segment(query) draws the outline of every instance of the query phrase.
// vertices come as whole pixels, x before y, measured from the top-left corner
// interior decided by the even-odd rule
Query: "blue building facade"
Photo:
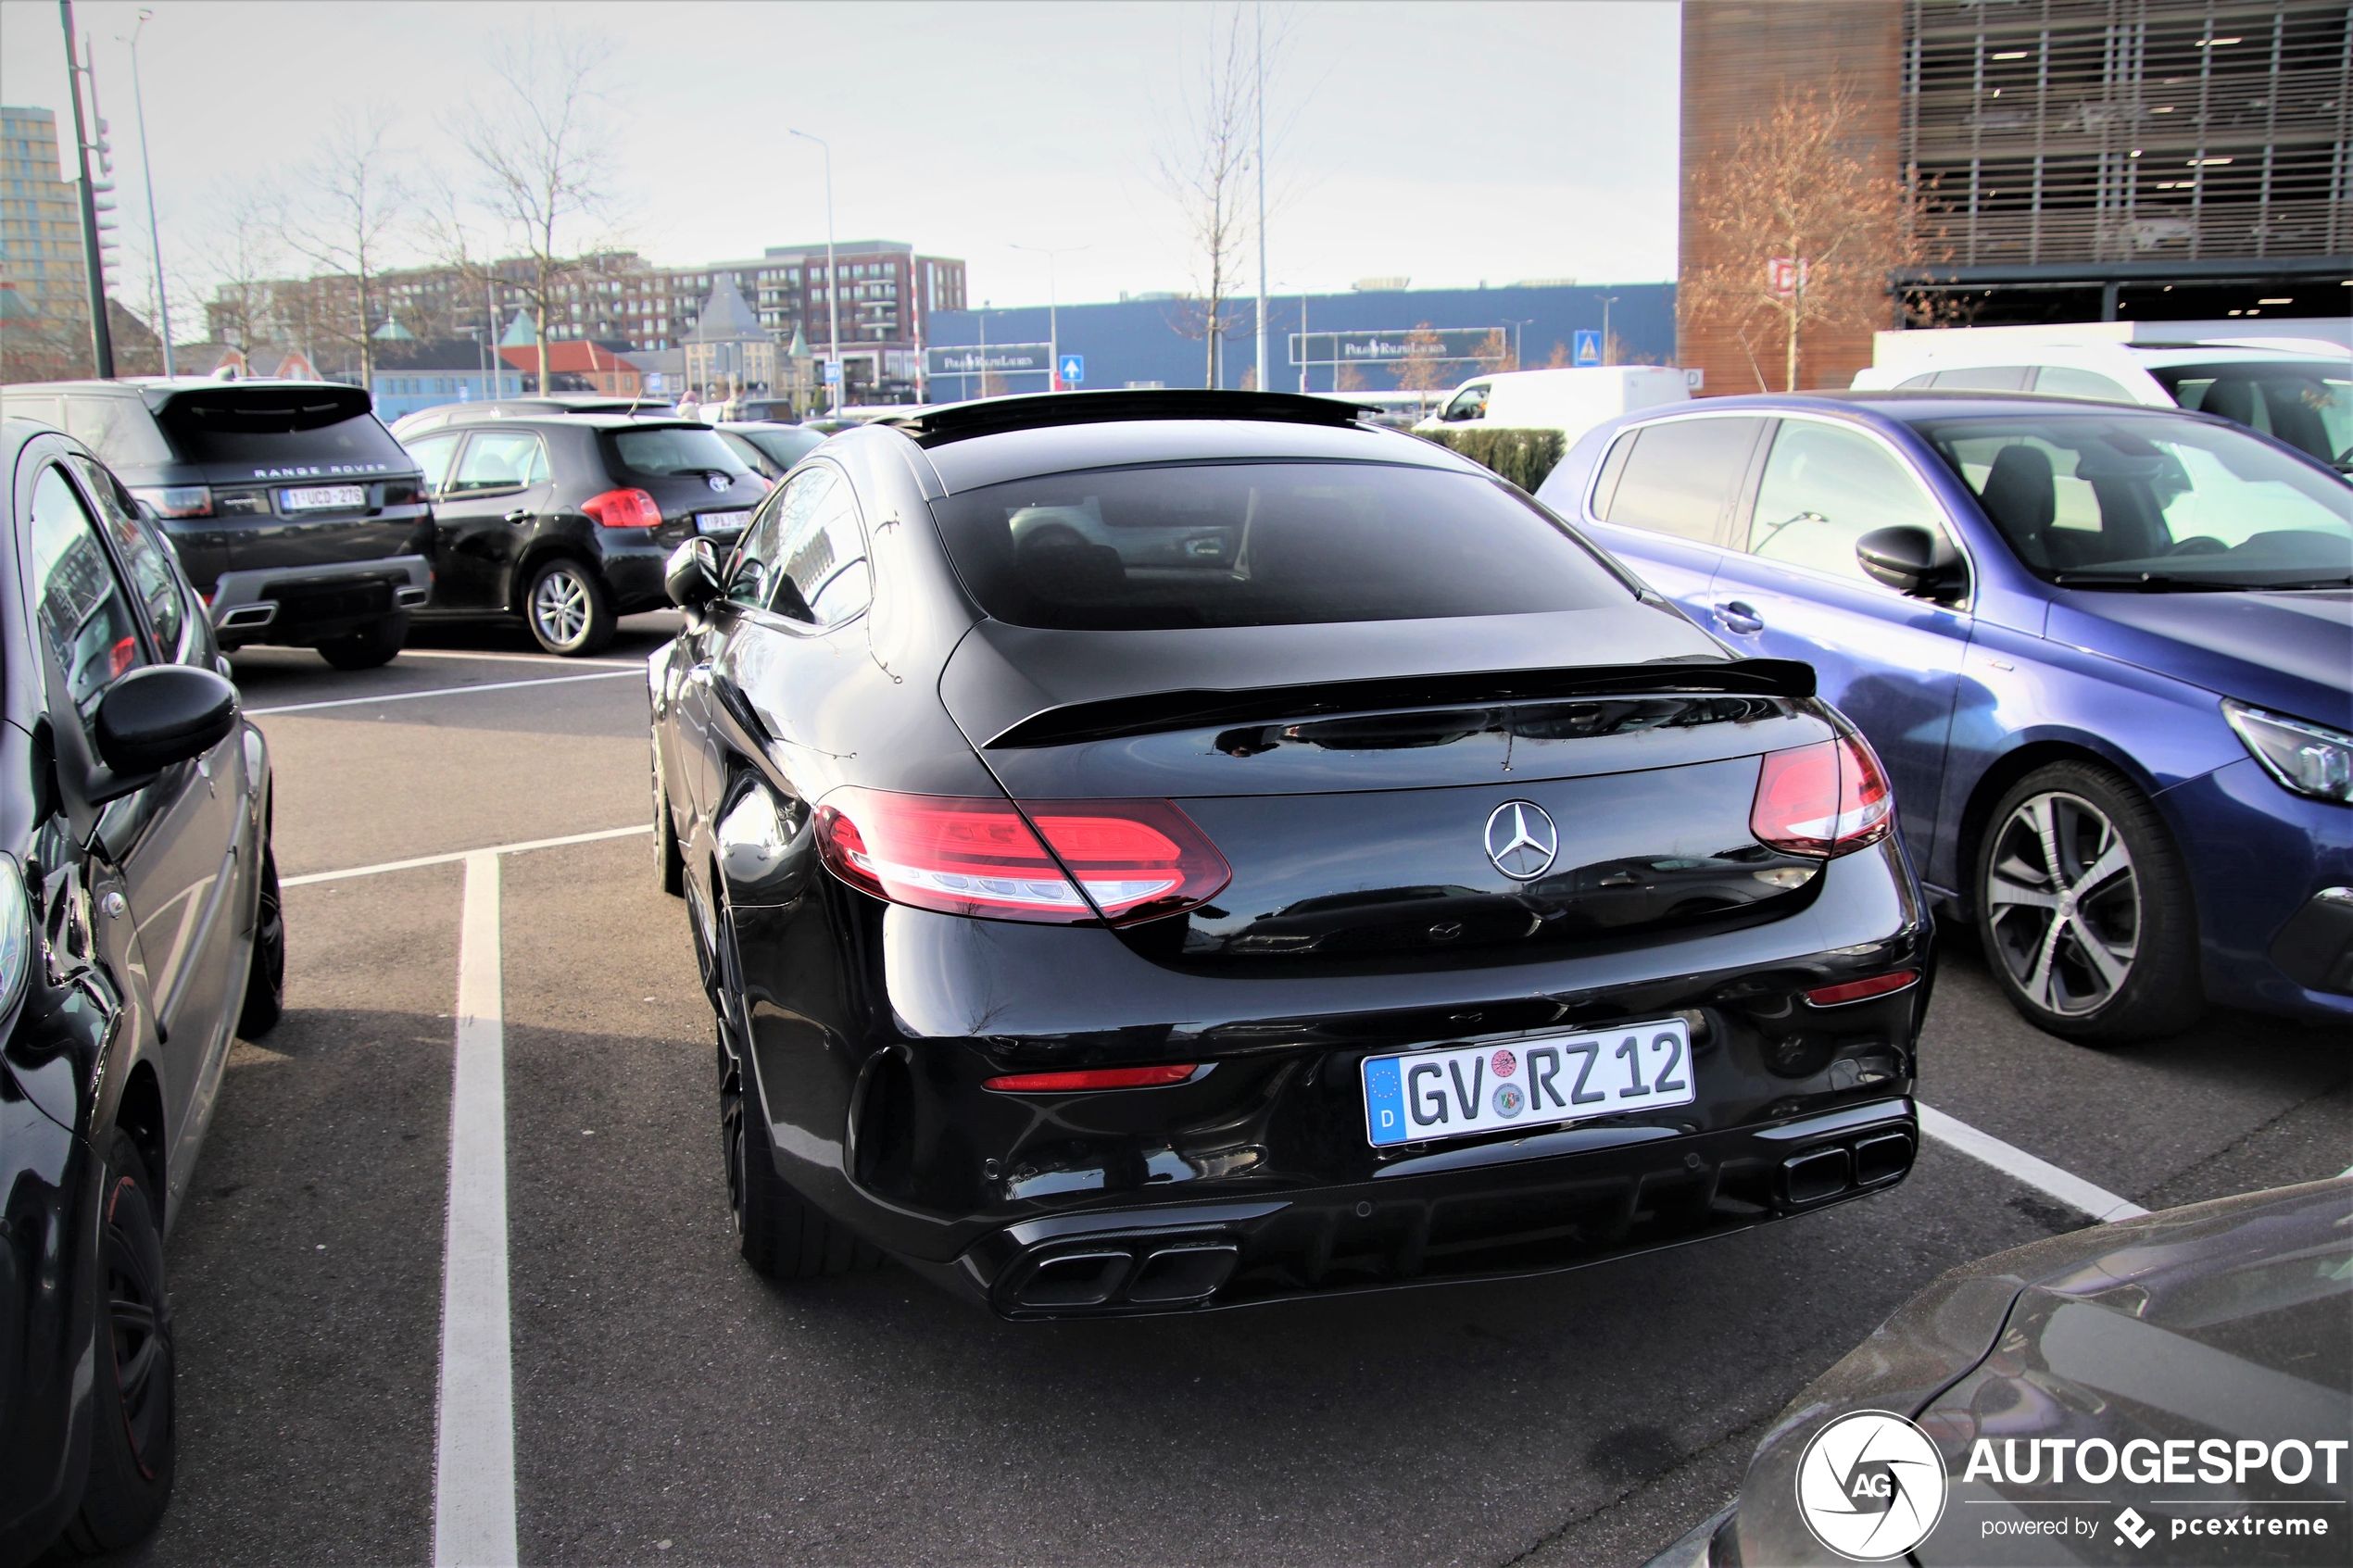
[[[1660,282],[1592,286],[1548,284],[1475,289],[1367,291],[1328,295],[1269,296],[1269,389],[1301,391],[1302,368],[1291,362],[1290,336],[1301,332],[1405,333],[1424,325],[1441,331],[1499,330],[1516,345],[1522,367],[1536,368],[1573,354],[1577,332],[1604,329],[1619,342],[1619,362],[1672,363],[1675,348],[1675,284]],[[1180,299],[1157,298],[1060,307],[1056,340],[1062,357],[1082,357],[1086,388],[1118,388],[1134,383],[1198,388],[1206,384],[1207,350]],[[1050,312],[1042,307],[935,312],[930,318],[927,348],[1049,342]],[[1255,362],[1253,297],[1231,302],[1238,324],[1228,332],[1223,383],[1235,388]],[[938,402],[981,395],[981,376],[933,376],[928,395]],[[1385,364],[1361,368],[1365,391],[1394,391],[1395,373]],[[1307,366],[1304,391],[1335,391],[1335,367]],[[1045,391],[1046,376],[1029,371],[1004,376],[1003,391]],[[1478,372],[1476,363],[1447,367],[1457,382]]]
[[[501,362],[494,372],[478,368],[422,370],[413,369],[378,369],[371,389],[377,416],[388,422],[418,409],[456,402],[522,396],[526,374]]]

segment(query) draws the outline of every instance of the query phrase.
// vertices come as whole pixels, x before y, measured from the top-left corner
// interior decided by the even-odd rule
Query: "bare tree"
[[[315,157],[298,170],[284,207],[282,231],[288,245],[320,270],[349,281],[346,286],[318,291],[320,335],[349,346],[357,356],[362,387],[373,388],[373,332],[377,325],[379,284],[385,249],[409,213],[409,194],[384,143],[392,126],[391,115],[372,109],[364,114],[346,112],[332,123]]]
[[[1478,345],[1476,357],[1485,370],[1494,374],[1514,371],[1519,368],[1516,353],[1512,346],[1509,335],[1501,327],[1491,331]]]
[[[1208,49],[1183,98],[1175,141],[1155,157],[1153,181],[1179,210],[1190,256],[1194,288],[1172,311],[1171,327],[1205,345],[1205,384],[1214,388],[1223,385],[1224,345],[1252,322],[1246,307],[1233,297],[1239,290],[1249,227],[1251,144],[1257,108],[1253,42],[1237,9],[1211,19]]]
[[[1427,403],[1427,394],[1447,390],[1455,384],[1444,353],[1445,344],[1428,321],[1422,322],[1406,337],[1406,355],[1392,363],[1397,387],[1422,395],[1421,402]]]
[[[491,54],[492,72],[502,89],[489,107],[477,102],[454,127],[473,162],[478,181],[476,197],[504,253],[520,258],[512,270],[476,254],[451,201],[451,217],[435,223],[445,257],[466,273],[519,296],[535,319],[539,393],[551,385],[548,362],[549,318],[582,271],[584,259],[609,244],[585,238],[578,231],[606,216],[611,149],[600,78],[612,46],[599,37],[533,29],[510,39]]]
[[[1730,156],[1708,163],[1696,176],[1692,206],[1697,226],[1711,243],[1712,259],[1682,282],[1692,319],[1713,320],[1730,329],[1747,349],[1761,389],[1767,385],[1756,350],[1779,347],[1784,390],[1797,390],[1803,338],[1809,329],[1885,323],[1892,312],[1886,291],[1891,271],[1920,266],[1930,246],[1914,193],[1894,172],[1876,169],[1856,149],[1868,144],[1867,103],[1850,85],[1835,81],[1824,90],[1808,85],[1785,88],[1763,119],[1741,126]]]
[[[208,235],[196,245],[200,267],[213,281],[213,294],[205,306],[210,337],[249,361],[255,347],[277,329],[279,302],[273,278],[283,263],[276,194],[261,186],[234,190],[208,204],[216,216]]]

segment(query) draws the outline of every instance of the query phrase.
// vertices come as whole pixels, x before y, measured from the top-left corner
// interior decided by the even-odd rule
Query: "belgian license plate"
[[[1512,1128],[1538,1128],[1602,1116],[1693,1103],[1687,1021],[1677,1018],[1617,1026],[1604,1031],[1532,1037],[1504,1045],[1447,1047],[1365,1059],[1362,1070],[1369,1141],[1377,1148]]]
[[[364,508],[367,504],[367,492],[363,485],[333,485],[285,489],[279,492],[282,508],[286,510],[351,508]]]
[[[733,535],[740,533],[747,523],[750,513],[747,509],[697,514],[698,530],[705,535]]]

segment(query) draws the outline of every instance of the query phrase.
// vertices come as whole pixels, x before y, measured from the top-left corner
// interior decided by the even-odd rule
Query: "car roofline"
[[[1005,396],[936,406],[908,417],[869,420],[866,424],[900,430],[926,448],[954,441],[1018,431],[1097,423],[1151,420],[1244,420],[1341,427],[1355,426],[1360,414],[1377,411],[1369,405],[1301,394],[1201,389],[1141,388]]]

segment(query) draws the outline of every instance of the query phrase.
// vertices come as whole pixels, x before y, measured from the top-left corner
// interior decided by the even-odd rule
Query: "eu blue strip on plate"
[[[1365,1063],[1364,1073],[1369,1140],[1377,1146],[1405,1142],[1408,1136],[1401,1076],[1402,1063],[1393,1058]]]

